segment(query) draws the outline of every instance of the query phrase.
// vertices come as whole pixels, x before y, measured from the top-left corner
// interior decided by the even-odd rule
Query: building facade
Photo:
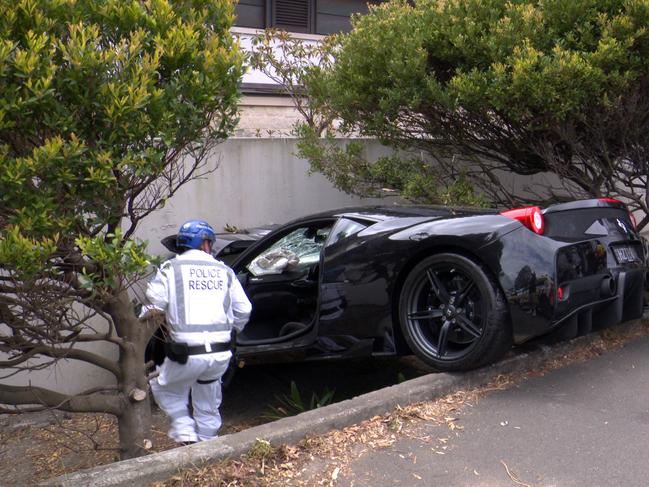
[[[236,9],[237,19],[235,24],[239,27],[258,29],[275,28],[294,33],[325,35],[340,32],[344,32],[350,30],[350,18],[352,14],[367,12],[368,6],[366,0],[239,0]]]

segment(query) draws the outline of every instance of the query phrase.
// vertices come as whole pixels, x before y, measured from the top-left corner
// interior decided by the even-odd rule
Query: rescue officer
[[[181,254],[162,264],[155,277],[148,285],[146,294],[153,308],[164,311],[169,328],[164,361],[159,368],[159,375],[150,382],[155,401],[171,420],[169,435],[175,441],[184,444],[215,438],[221,425],[219,409],[222,400],[221,379],[227,369],[232,355],[230,344],[232,329],[242,330],[250,317],[251,305],[232,269],[210,255],[216,233],[206,221],[190,220],[182,225],[177,236],[177,247],[184,250]],[[193,417],[188,410],[188,398],[191,389]]]

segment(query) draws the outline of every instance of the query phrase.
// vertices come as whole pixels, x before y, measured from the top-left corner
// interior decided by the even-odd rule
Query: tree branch
[[[59,409],[71,412],[104,412],[119,415],[123,407],[123,399],[117,394],[108,395],[101,392],[94,392],[84,395],[68,395],[40,387],[26,386],[12,386],[0,384],[0,404],[20,406],[21,405],[41,405],[45,408]],[[9,408],[4,408],[6,412],[11,412]]]
[[[0,368],[5,367],[12,367],[36,357],[40,355],[50,357],[56,359],[63,359],[76,360],[88,363],[94,365],[110,372],[119,380],[121,376],[121,371],[117,362],[113,361],[94,353],[83,350],[71,348],[62,349],[40,344],[38,345],[23,345],[20,350],[21,355],[14,359],[6,361],[0,361]]]

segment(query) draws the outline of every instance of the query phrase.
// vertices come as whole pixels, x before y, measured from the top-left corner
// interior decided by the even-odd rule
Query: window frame
[[[293,33],[314,34],[316,29],[316,0],[303,0],[307,3],[308,13],[308,24],[305,31],[300,26],[281,25],[280,29]],[[277,0],[265,0],[266,16],[265,22],[267,28],[277,28],[277,23],[272,21],[274,20],[273,11],[277,3]]]

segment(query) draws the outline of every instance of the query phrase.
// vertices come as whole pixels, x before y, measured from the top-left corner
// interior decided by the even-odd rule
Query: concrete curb
[[[346,427],[378,415],[392,411],[395,407],[434,399],[455,391],[483,385],[502,374],[525,371],[537,367],[548,359],[558,358],[575,349],[593,342],[600,336],[595,333],[550,347],[546,346],[528,353],[521,353],[490,366],[466,373],[433,373],[337,403],[208,441],[159,453],[84,470],[44,481],[40,486],[92,486],[96,487],[129,486],[148,486],[152,482],[168,479],[182,470],[208,462],[212,463],[244,454],[261,438],[275,445],[296,443],[307,437]],[[638,324],[640,320],[635,320],[621,326],[629,330]]]

